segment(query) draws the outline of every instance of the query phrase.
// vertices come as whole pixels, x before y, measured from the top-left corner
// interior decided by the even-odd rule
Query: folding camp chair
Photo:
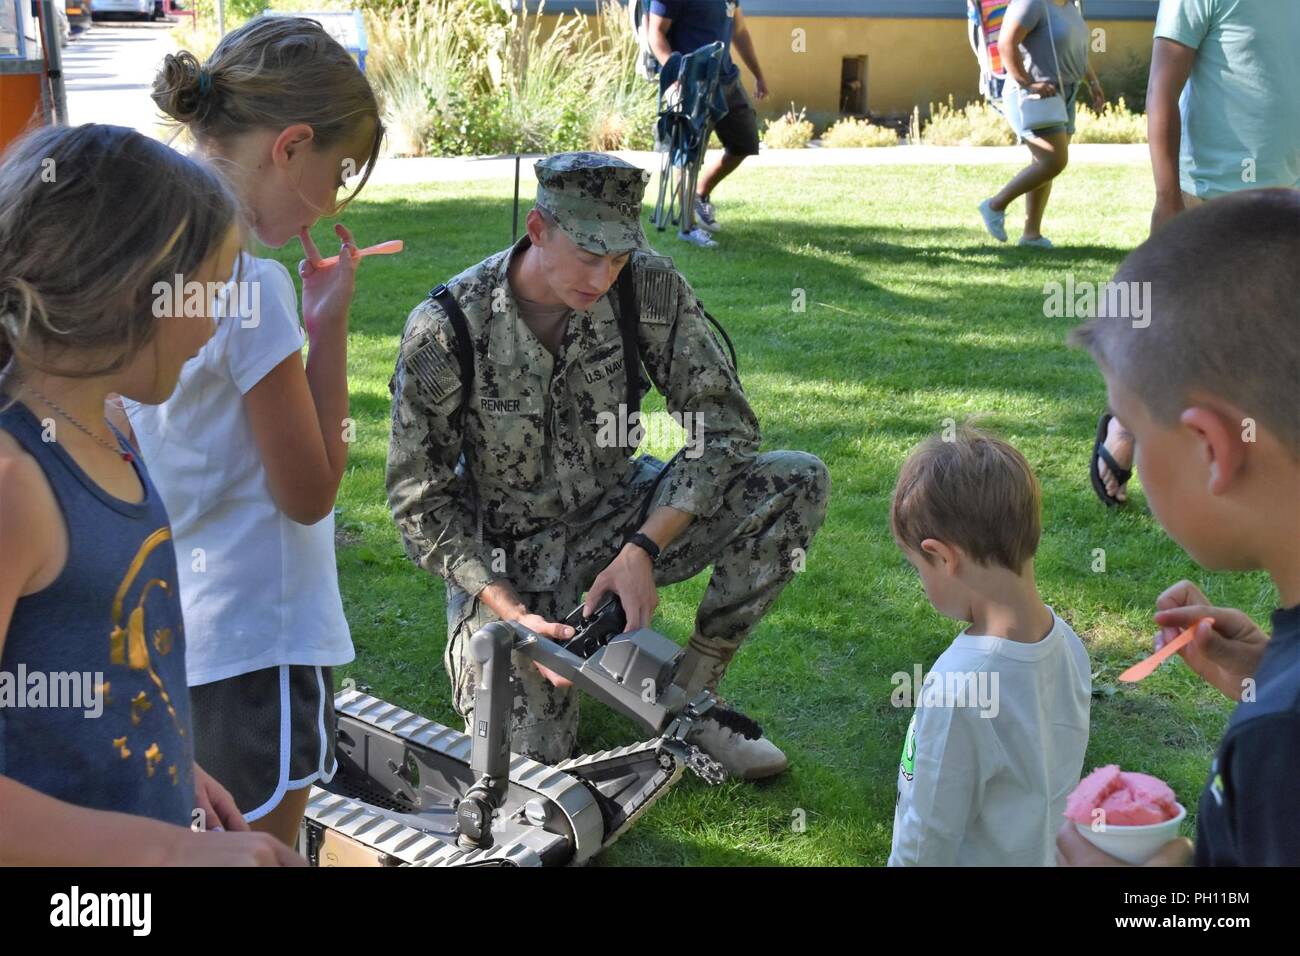
[[[689,54],[673,53],[659,74],[659,118],[657,124],[657,149],[663,153],[660,173],[658,199],[652,221],[660,232],[670,224],[679,226],[679,236],[685,236],[695,228],[694,200],[699,171],[715,125],[728,111],[720,80],[724,44],[716,41]]]

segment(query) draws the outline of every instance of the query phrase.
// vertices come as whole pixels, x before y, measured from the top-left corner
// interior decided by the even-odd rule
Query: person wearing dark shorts
[[[303,788],[318,780],[329,782],[337,769],[335,753],[336,734],[331,667],[281,664],[190,688],[191,701],[198,701],[193,717],[196,758],[206,771],[222,782],[246,817],[258,818],[279,804],[288,792]]]
[[[695,216],[698,226],[685,236],[695,244],[708,247],[717,245],[710,235],[720,229],[711,197],[714,188],[742,164],[745,158],[759,153],[757,115],[741,80],[740,70],[731,59],[732,46],[756,78],[755,99],[761,101],[768,95],[765,79],[738,2],[734,0],[652,0],[649,9],[649,33],[651,49],[662,66],[674,52],[688,54],[710,43],[721,42],[725,45],[721,79],[729,112],[717,123],[716,133],[725,151],[706,160],[698,178]]]

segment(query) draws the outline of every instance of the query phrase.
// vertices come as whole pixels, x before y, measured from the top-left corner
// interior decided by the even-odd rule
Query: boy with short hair
[[[1052,865],[1054,857],[1053,839],[1069,793],[1080,777],[1088,738],[1091,685],[1088,656],[1076,633],[1038,596],[1032,560],[1040,539],[1040,487],[1024,457],[1010,443],[966,425],[949,440],[931,437],[905,462],[894,493],[890,519],[896,542],[919,573],[932,606],[947,617],[972,622],[939,658],[920,689],[901,762],[890,865]]]
[[[1148,283],[1151,311],[1139,326],[1122,317],[1097,318],[1073,332],[1072,342],[1087,349],[1102,368],[1113,409],[1136,434],[1136,458],[1151,511],[1175,541],[1206,569],[1267,570],[1280,595],[1271,640],[1239,610],[1208,606],[1207,598],[1188,581],[1174,585],[1157,599],[1158,645],[1209,615],[1181,656],[1203,678],[1240,703],[1232,715],[1199,803],[1196,865],[1300,865],[1300,829],[1293,818],[1300,801],[1300,775],[1293,756],[1300,751],[1300,401],[1300,192],[1284,188],[1240,192],[1176,216],[1121,264],[1115,281]],[[1072,865],[1119,864],[1090,845],[1068,823],[1057,837],[1062,862]],[[1190,862],[1192,845],[1182,838],[1171,842],[1150,862],[1157,865]]]

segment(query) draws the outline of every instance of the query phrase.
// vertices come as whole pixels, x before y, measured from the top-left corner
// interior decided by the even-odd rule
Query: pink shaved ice
[[[1104,812],[1103,823],[1109,826],[1132,826],[1156,824],[1176,817],[1180,810],[1173,790],[1158,778],[1142,773],[1121,771],[1118,766],[1112,764],[1095,769],[1081,781],[1067,799],[1065,817],[1077,823],[1089,825],[1094,822],[1093,811],[1099,808]]]

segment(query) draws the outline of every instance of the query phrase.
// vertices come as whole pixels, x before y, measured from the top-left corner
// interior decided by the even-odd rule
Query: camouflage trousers
[[[662,553],[654,568],[657,586],[688,580],[712,564],[713,571],[698,610],[691,647],[698,653],[728,660],[772,605],[801,565],[809,544],[824,520],[830,488],[829,472],[819,458],[801,451],[776,451],[762,454],[724,490],[722,503],[712,515],[697,519]],[[549,591],[520,592],[520,599],[530,611],[557,622],[581,603],[583,593],[617,553],[626,535],[635,530],[641,509],[664,463],[645,455],[639,459],[622,506],[593,523],[569,529],[559,586]],[[574,688],[558,688],[545,679],[530,660],[516,653],[511,664],[512,712],[512,751],[552,764],[576,754],[579,692]],[[474,672],[468,647],[471,634],[498,618],[477,599],[448,584],[448,640],[443,661],[451,680],[455,710],[471,725],[474,700]],[[657,507],[667,483],[662,484],[649,510]]]

